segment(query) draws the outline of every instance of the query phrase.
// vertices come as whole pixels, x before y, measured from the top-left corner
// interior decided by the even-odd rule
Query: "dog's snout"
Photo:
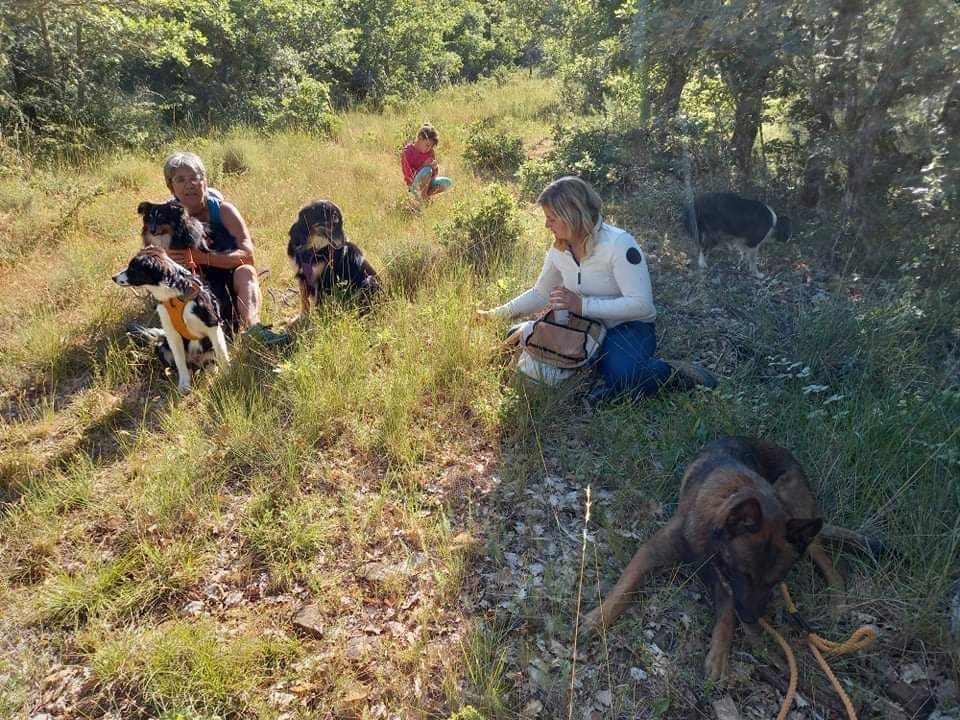
[[[744,598],[735,598],[734,603],[736,614],[741,621],[747,624],[753,624],[759,621],[766,613],[770,596],[770,592],[765,592],[761,594],[754,594],[750,597]]]
[[[128,279],[125,271],[121,271],[113,276],[113,281],[117,284],[123,286],[129,285]]]

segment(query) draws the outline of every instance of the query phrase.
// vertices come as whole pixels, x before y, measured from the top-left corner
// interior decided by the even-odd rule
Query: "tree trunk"
[[[926,9],[926,0],[915,0],[902,4],[884,63],[880,70],[876,83],[860,108],[852,108],[847,128],[859,127],[856,140],[849,145],[846,164],[847,170],[847,182],[842,206],[845,220],[858,237],[866,237],[871,234],[871,225],[876,213],[869,212],[865,206],[867,186],[875,160],[877,141],[880,135],[890,124],[888,110],[896,100],[902,88],[903,71],[921,39],[916,31],[917,20]]]
[[[55,57],[50,37],[45,11],[45,5],[41,4],[37,9],[37,15],[40,27],[42,41],[46,58],[47,68],[49,75],[48,79],[52,87],[57,87],[61,89],[61,97],[62,95],[62,78],[58,78],[58,71]]]
[[[681,96],[689,75],[692,57],[686,54],[679,54],[671,57],[667,70],[667,78],[665,86],[658,96],[655,104],[657,117],[662,120],[670,119],[676,116],[680,105]]]
[[[838,128],[834,115],[839,94],[839,88],[848,85],[860,59],[847,57],[851,32],[855,19],[861,17],[864,7],[864,0],[841,0],[837,5],[836,21],[824,41],[827,51],[828,67],[823,76],[814,80],[815,84],[810,90],[810,98],[814,113],[814,117],[808,128],[810,135],[808,146],[814,149],[807,158],[799,200],[806,207],[815,207],[819,202],[829,162],[827,155],[821,148],[827,137]]]
[[[940,116],[940,121],[950,140],[955,140],[960,139],[960,81],[955,82],[944,103]]]
[[[78,18],[75,25],[75,45],[77,72],[77,110],[80,111],[85,105],[85,78],[84,65],[82,57],[82,25],[80,19]]]
[[[733,133],[731,141],[735,164],[743,180],[748,181],[752,178],[752,152],[757,136],[762,116],[762,106],[765,82],[765,77],[760,85],[741,89],[736,99],[736,108]]]

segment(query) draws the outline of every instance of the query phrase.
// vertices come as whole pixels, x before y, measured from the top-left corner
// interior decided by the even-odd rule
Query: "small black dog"
[[[742,256],[747,258],[751,270],[755,277],[763,278],[757,267],[758,247],[765,241],[773,237],[784,243],[790,238],[790,218],[778,214],[766,204],[740,196],[731,192],[709,192],[696,197],[693,212],[688,206],[684,216],[684,222],[688,233],[698,245],[699,254],[698,264],[701,269],[707,268],[705,253],[728,238],[733,240],[740,250]]]
[[[362,293],[365,302],[380,286],[378,275],[357,246],[347,240],[343,227],[343,216],[339,206],[328,200],[318,200],[302,208],[295,223],[290,227],[287,254],[293,266],[300,290],[301,304],[301,318],[307,318],[310,310],[310,297],[316,306],[321,300],[323,294],[330,294],[338,287]]]

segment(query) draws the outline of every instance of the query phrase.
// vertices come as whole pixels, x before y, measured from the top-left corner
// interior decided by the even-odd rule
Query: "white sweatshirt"
[[[647,263],[643,254],[635,240],[628,232],[600,221],[592,237],[587,243],[586,256],[578,263],[569,250],[562,250],[552,247],[547,252],[542,270],[534,286],[507,303],[494,309],[493,313],[499,317],[512,317],[534,313],[549,304],[549,292],[559,284],[582,297],[582,316],[603,321],[608,328],[629,321],[652,322],[656,315]]]

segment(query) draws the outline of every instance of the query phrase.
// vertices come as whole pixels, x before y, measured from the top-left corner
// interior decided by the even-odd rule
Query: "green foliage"
[[[472,628],[461,646],[465,668],[467,698],[472,704],[464,707],[453,717],[459,720],[482,720],[486,717],[502,717],[507,709],[507,662],[504,650],[504,643],[508,630],[502,625],[480,621]]]
[[[338,120],[331,107],[329,86],[310,77],[305,77],[298,82],[292,93],[282,98],[280,102],[280,109],[276,112],[269,114],[267,120],[269,126],[274,129],[291,129],[310,132],[323,136],[331,135],[337,126]]]
[[[441,242],[451,258],[469,263],[477,273],[488,273],[498,262],[513,255],[522,237],[522,227],[516,202],[512,194],[503,185],[493,184],[486,188],[476,203],[471,205],[460,204],[455,210],[452,221],[439,229],[438,233]]]
[[[527,194],[536,195],[549,182],[563,175],[575,175],[589,182],[600,191],[615,187],[622,190],[630,189],[636,184],[634,171],[639,161],[650,160],[649,133],[629,123],[619,123],[609,118],[599,116],[557,126],[553,134],[553,145],[542,157],[525,162],[519,170],[520,185]]]
[[[200,0],[187,6],[151,0],[128,6],[57,1],[5,4],[0,12],[0,35],[10,39],[0,47],[0,126],[5,141],[32,153],[80,159],[94,147],[153,146],[164,142],[176,127],[227,126],[240,123],[329,134],[333,129],[330,107],[362,102],[381,108],[390,98],[406,99],[419,88],[432,90],[452,81],[476,78],[517,62],[531,31],[509,2],[480,3],[475,0],[362,0],[350,3],[265,0],[237,3]]]
[[[308,563],[331,538],[335,527],[335,510],[318,499],[305,499],[297,496],[291,489],[272,488],[255,497],[248,508],[241,529],[241,534],[245,539],[247,549],[257,562],[264,564],[270,572],[270,587],[281,590],[285,589],[306,576]]]
[[[525,158],[522,139],[491,119],[486,119],[474,123],[469,127],[464,149],[464,157],[475,169],[482,172],[499,173],[513,175]]]
[[[472,706],[467,706],[462,708],[449,717],[448,720],[486,720],[484,716],[475,708]]]
[[[263,637],[248,632],[229,639],[222,637],[213,622],[202,620],[197,622],[172,621],[143,632],[118,635],[99,642],[91,656],[91,663],[98,677],[136,688],[144,700],[159,708],[178,706],[191,718],[194,708],[203,718],[215,714],[243,714],[251,711],[251,700],[265,678],[297,657],[300,650],[294,640]]]

